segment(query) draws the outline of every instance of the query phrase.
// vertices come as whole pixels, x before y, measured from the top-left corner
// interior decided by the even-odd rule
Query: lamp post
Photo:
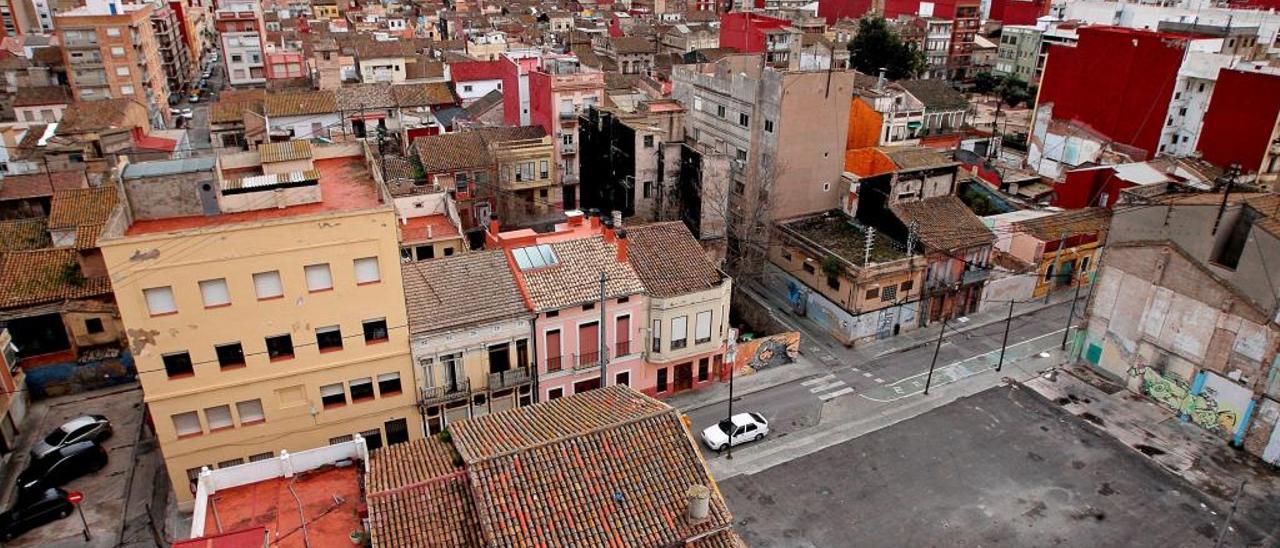
[[[729,386],[728,409],[727,420],[730,422],[731,430],[728,434],[727,451],[726,460],[732,460],[732,448],[733,434],[732,430],[734,379],[736,367],[735,363],[736,355],[736,347],[738,332],[737,328],[730,328],[728,336],[728,348],[726,352],[726,363],[729,368]]]

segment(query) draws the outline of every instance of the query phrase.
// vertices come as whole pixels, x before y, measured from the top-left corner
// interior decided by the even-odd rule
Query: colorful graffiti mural
[[[799,332],[785,332],[738,343],[734,367],[737,375],[749,375],[761,370],[793,363],[799,353],[800,336]]]
[[[1209,431],[1228,437],[1239,437],[1243,432],[1248,413],[1252,405],[1251,392],[1213,373],[1203,372],[1196,375],[1192,384],[1177,376],[1165,375],[1150,367],[1136,367],[1129,370],[1129,376],[1138,383],[1137,388],[1144,394],[1178,413],[1187,420]]]

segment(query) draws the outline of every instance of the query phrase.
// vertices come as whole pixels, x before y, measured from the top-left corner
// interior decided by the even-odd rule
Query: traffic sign
[[[78,504],[83,501],[83,494],[79,492],[69,492],[67,497],[69,502],[74,504]]]

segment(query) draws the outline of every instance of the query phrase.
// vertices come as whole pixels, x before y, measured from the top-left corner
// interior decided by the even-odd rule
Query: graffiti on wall
[[[1219,435],[1230,436],[1236,434],[1242,427],[1241,420],[1244,413],[1233,390],[1220,384],[1219,380],[1226,380],[1205,371],[1196,376],[1196,386],[1189,385],[1183,378],[1172,375],[1167,376],[1150,367],[1136,367],[1129,370],[1130,377],[1138,381],[1141,392],[1185,417],[1195,424]],[[1235,387],[1249,393],[1247,389],[1230,384]]]
[[[800,336],[799,332],[785,332],[738,343],[735,361],[736,375],[749,375],[758,371],[792,363],[794,362],[799,352]]]

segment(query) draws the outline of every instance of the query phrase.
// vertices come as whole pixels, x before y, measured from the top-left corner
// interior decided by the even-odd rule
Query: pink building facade
[[[275,51],[266,53],[265,73],[268,80],[294,78],[300,78],[308,75],[306,71],[306,64],[302,52],[282,51]]]
[[[603,72],[589,72],[582,68],[576,57],[549,57],[543,59],[542,69],[529,74],[529,96],[530,124],[542,126],[554,138],[557,161],[563,187],[564,205],[566,210],[576,209],[579,203],[578,116],[589,106],[603,104],[605,84]]]

